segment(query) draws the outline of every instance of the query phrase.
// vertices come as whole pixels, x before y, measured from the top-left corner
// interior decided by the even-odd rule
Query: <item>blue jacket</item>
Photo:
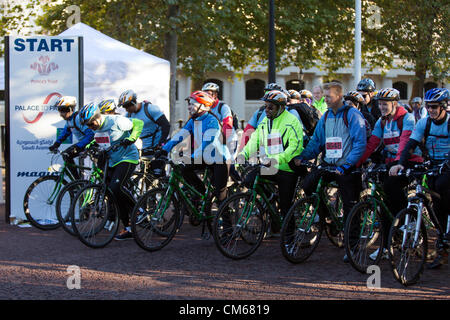
[[[347,122],[343,119],[347,106],[344,105],[337,110],[336,115],[329,107],[327,116],[323,115],[318,122],[311,140],[298,158],[308,160],[316,158],[322,152],[326,153],[326,142],[327,138],[336,137],[342,139],[342,156],[338,158],[331,158],[324,155],[324,161],[329,164],[339,166],[345,165],[350,166],[354,166],[363,155],[366,147],[366,131],[364,118],[360,111],[353,107],[350,107],[347,114]],[[346,124],[348,122],[348,128]]]
[[[76,144],[78,147],[83,148],[88,144],[94,139],[94,132],[86,126],[81,124],[79,114],[78,112],[74,112],[71,116],[66,122],[66,124],[60,135],[56,140],[56,142],[61,144],[63,141],[73,134],[77,138],[78,142]]]

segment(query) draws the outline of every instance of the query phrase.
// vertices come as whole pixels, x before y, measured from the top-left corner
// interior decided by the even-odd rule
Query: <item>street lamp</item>
[[[271,83],[275,83],[276,81],[276,73],[275,62],[276,58],[275,45],[275,31],[274,24],[275,26],[274,17],[274,0],[269,0],[269,55],[268,78],[268,82]]]

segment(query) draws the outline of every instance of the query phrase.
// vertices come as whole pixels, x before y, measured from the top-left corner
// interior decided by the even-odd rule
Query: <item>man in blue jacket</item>
[[[63,159],[71,164],[75,165],[74,158],[78,156],[81,151],[94,139],[94,132],[86,126],[81,123],[80,117],[78,112],[74,110],[77,104],[76,98],[72,96],[62,96],[56,101],[55,105],[60,115],[66,122],[65,126],[61,133],[57,138],[53,145],[49,147],[50,152],[55,152],[64,141],[69,137],[73,135],[77,140],[77,142],[62,152]],[[77,169],[73,168],[73,166],[68,166],[69,170],[75,179],[81,179],[80,175]]]
[[[295,165],[300,166],[302,160],[309,160],[314,159],[322,153],[322,165],[331,166],[335,166],[335,172],[326,173],[322,173],[318,170],[314,170],[302,181],[302,186],[306,194],[311,194],[314,192],[321,174],[326,181],[336,181],[339,187],[339,191],[343,202],[344,218],[345,219],[354,205],[358,202],[360,193],[362,190],[361,175],[357,173],[351,173],[358,161],[362,156],[366,147],[366,131],[364,118],[360,111],[353,107],[343,104],[343,89],[340,83],[332,82],[324,85],[325,99],[328,109],[318,122],[311,140],[301,154],[295,159]]]

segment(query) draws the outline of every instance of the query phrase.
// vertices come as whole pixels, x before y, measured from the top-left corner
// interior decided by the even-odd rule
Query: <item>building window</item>
[[[255,79],[251,79],[246,81],[245,85],[246,89],[246,100],[258,100],[262,98],[264,94],[265,83],[263,80]]]
[[[219,100],[223,100],[223,81],[216,79],[208,79],[204,81],[203,84],[210,82],[217,84],[219,87],[219,91],[218,98]]]
[[[4,101],[5,99],[5,93],[4,95],[5,91],[4,90],[0,90],[0,101]]]
[[[408,99],[408,84],[402,81],[398,81],[398,82],[393,83],[393,88],[397,89],[400,93],[400,98],[401,100],[405,100]]]
[[[431,89],[436,88],[438,87],[437,83],[433,82],[428,82],[424,84],[424,96],[426,92]]]
[[[286,82],[286,90],[290,90],[292,89],[298,91],[303,90],[305,87],[305,82],[302,80],[297,79],[293,79]]]
[[[180,81],[176,80],[176,101],[180,100],[179,99],[179,82]]]

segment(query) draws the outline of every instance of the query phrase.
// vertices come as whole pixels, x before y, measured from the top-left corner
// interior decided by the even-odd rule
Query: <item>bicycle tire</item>
[[[27,219],[33,226],[42,230],[53,230],[60,227],[60,223],[56,215],[55,204],[55,200],[48,202],[49,197],[55,190],[56,185],[61,178],[58,176],[43,176],[32,182],[25,193],[23,203],[24,213]],[[63,180],[63,185],[67,184],[67,181]]]
[[[380,206],[375,211],[373,199],[368,199],[355,205],[352,209],[347,218],[344,230],[344,238],[346,254],[352,267],[360,273],[366,274],[367,268],[371,265],[378,265],[383,254],[381,249],[385,247],[383,231],[383,221],[380,215]],[[378,254],[375,260],[371,260],[370,254],[378,250]]]
[[[119,225],[119,210],[114,197],[109,189],[103,192],[103,186],[99,184],[88,184],[80,189],[71,204],[70,215],[73,229],[82,243],[91,248],[103,248],[112,241],[117,232]]]
[[[315,202],[313,197],[308,197],[297,201],[291,206],[283,222],[280,234],[280,245],[283,256],[291,263],[296,264],[306,261],[310,257],[317,247],[320,241],[323,231],[324,226],[322,221],[319,217],[319,213],[317,211],[313,217]]]
[[[56,210],[56,215],[60,223],[62,228],[68,233],[73,236],[77,236],[76,232],[73,229],[71,220],[70,215],[70,207],[73,200],[78,192],[81,188],[90,182],[87,180],[76,180],[67,184],[59,193],[56,202],[55,206]],[[67,200],[66,196],[70,197]]]
[[[167,189],[156,188],[149,191],[140,198],[133,209],[130,222],[134,240],[142,249],[152,252],[159,250],[169,244],[177,232],[180,225],[180,210],[178,202],[174,195],[167,199],[168,193]]]
[[[410,207],[400,211],[395,217],[390,229],[388,245],[389,259],[392,271],[395,279],[404,286],[408,286],[417,283],[420,277],[423,272],[427,256],[428,247],[427,244],[427,232],[424,224],[422,222],[419,234],[418,245],[423,248],[413,248],[414,234],[417,218],[417,207]],[[414,269],[410,269],[414,261],[410,259],[415,257],[417,257],[417,265]],[[405,225],[405,220],[408,215],[409,219],[410,219],[407,225]],[[406,231],[405,238],[403,232]],[[403,243],[404,238],[405,239],[404,246]]]
[[[259,201],[255,201],[255,208],[250,212],[241,213],[240,210],[247,209],[246,204],[250,203],[252,194],[248,193],[239,193],[227,198],[221,205],[214,219],[212,232],[216,246],[223,255],[234,260],[245,259],[254,253],[260,245],[263,239],[266,228],[266,222],[264,219],[263,209]],[[245,222],[238,218],[240,216],[244,217]]]

